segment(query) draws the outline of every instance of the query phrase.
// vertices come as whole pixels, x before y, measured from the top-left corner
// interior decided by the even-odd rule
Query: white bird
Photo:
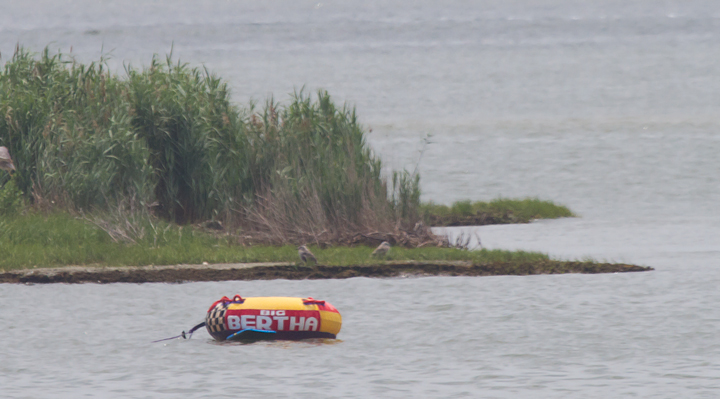
[[[389,251],[391,247],[390,243],[386,241],[384,241],[372,252],[371,256],[375,256],[382,257],[386,255]]]
[[[0,146],[0,169],[10,172],[15,170],[15,166],[14,165],[11,157],[7,148],[3,146]]]
[[[314,255],[305,245],[302,245],[297,248],[298,250],[298,254],[302,262],[306,263],[311,259],[316,263],[317,263],[317,259]]]

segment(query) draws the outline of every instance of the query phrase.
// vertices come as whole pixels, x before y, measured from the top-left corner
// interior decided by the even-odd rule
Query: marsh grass
[[[282,248],[286,244],[312,244],[324,248],[341,245],[392,243],[394,247],[451,245],[433,234],[427,226],[526,222],[536,218],[573,216],[567,208],[536,199],[492,201],[488,203],[459,202],[450,207],[431,204],[420,205],[419,175],[402,170],[381,175],[382,163],[367,145],[365,131],[352,107],[336,104],[324,90],[312,95],[299,91],[285,105],[270,99],[261,106],[252,103],[245,107],[232,104],[227,83],[203,68],[196,68],[155,55],[147,68],[127,67],[123,76],[110,73],[104,60],[83,64],[61,53],[51,55],[46,48],[39,56],[19,47],[0,73],[0,144],[9,148],[18,170],[11,179],[7,173],[0,174],[0,213],[19,215],[26,204],[57,222],[64,217],[69,230],[67,237],[52,228],[37,230],[45,239],[14,225],[12,219],[2,219],[10,230],[0,232],[5,238],[5,261],[12,265],[111,264],[245,261],[278,259],[250,249],[239,251],[235,244],[262,244]],[[203,235],[194,226],[209,220],[222,222],[223,232]],[[74,245],[54,246],[76,233],[88,236]],[[35,224],[40,216],[31,212],[26,222]],[[211,254],[203,246],[215,246]],[[426,225],[416,223],[424,217]]]
[[[155,216],[181,225],[219,219],[226,226],[243,231],[266,243],[341,242],[358,233],[381,232],[395,234],[414,225],[419,215],[419,177],[402,171],[381,177],[382,164],[365,143],[365,132],[352,107],[336,105],[324,90],[312,96],[301,91],[294,94],[287,105],[269,99],[262,108],[253,103],[244,108],[232,103],[226,82],[203,69],[155,56],[147,68],[127,67],[123,77],[109,72],[103,60],[84,65],[61,53],[51,55],[46,47],[39,57],[19,47],[0,73],[0,144],[8,146],[17,167],[16,184],[35,208],[88,213],[112,210],[122,205],[136,210],[149,209]],[[8,179],[0,175],[0,185]]]
[[[535,219],[550,219],[576,216],[566,207],[550,201],[541,200],[536,198],[527,198],[519,200],[498,198],[489,202],[458,201],[449,206],[427,203],[420,205],[420,211],[426,222],[433,226],[449,226],[495,224],[516,223],[527,223]]]
[[[21,214],[20,213],[24,208],[23,193],[18,188],[14,179],[11,179],[0,187],[0,217],[10,217]]]
[[[274,246],[240,246],[232,235],[212,235],[189,226],[180,226],[159,220],[155,225],[147,224],[143,226],[145,233],[132,243],[115,240],[102,229],[87,220],[64,213],[43,214],[33,213],[0,220],[0,269],[6,270],[73,265],[92,265],[131,266],[217,263],[274,262],[291,262],[300,265],[296,247],[292,245]],[[341,266],[375,264],[395,260],[442,261],[463,260],[475,263],[500,262],[528,262],[548,260],[546,255],[532,252],[491,250],[471,251],[435,247],[410,249],[393,247],[387,256],[380,260],[369,257],[374,248],[366,246],[346,247],[327,247],[309,246],[321,264]]]

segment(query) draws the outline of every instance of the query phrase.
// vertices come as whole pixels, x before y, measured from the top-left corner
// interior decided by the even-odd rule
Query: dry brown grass
[[[416,226],[418,220],[401,218],[386,199],[371,190],[366,190],[357,214],[347,215],[337,212],[329,218],[316,191],[307,189],[302,192],[300,200],[296,200],[289,191],[277,188],[258,197],[253,206],[244,208],[243,213],[245,217],[235,223],[242,233],[237,236],[240,243],[249,244],[283,245],[288,244],[311,244],[323,247],[339,245],[348,246],[364,245],[375,246],[386,240],[394,246],[410,247],[436,246],[448,246],[447,238],[433,235],[429,228],[422,225]]]

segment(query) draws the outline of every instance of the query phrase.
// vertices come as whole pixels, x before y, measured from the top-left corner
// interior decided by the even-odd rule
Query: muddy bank
[[[388,277],[433,275],[456,276],[530,275],[541,274],[633,272],[654,270],[653,268],[624,264],[552,261],[525,263],[514,263],[504,262],[476,265],[460,261],[446,262],[438,261],[428,262],[401,261],[378,265],[332,266],[303,267],[288,263],[268,263],[234,264],[155,266],[133,267],[69,267],[23,270],[0,273],[0,283],[115,283],[119,282],[132,283],[145,283],[152,282],[175,283],[205,281],[292,279],[339,279],[355,277]]]
[[[472,215],[462,216],[464,215],[447,215],[445,216],[431,215],[427,217],[428,221],[428,225],[435,227],[477,226],[503,224],[511,224],[530,223],[533,219],[517,217],[513,213],[509,212],[507,213],[479,213]]]

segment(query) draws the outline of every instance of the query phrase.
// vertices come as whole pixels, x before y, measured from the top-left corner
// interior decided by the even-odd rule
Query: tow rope
[[[191,328],[187,333],[186,331],[182,331],[180,335],[168,338],[157,340],[151,342],[154,343],[181,338],[185,339],[189,339],[191,338],[193,333],[200,328],[204,327],[206,324],[206,322],[203,322]]]

